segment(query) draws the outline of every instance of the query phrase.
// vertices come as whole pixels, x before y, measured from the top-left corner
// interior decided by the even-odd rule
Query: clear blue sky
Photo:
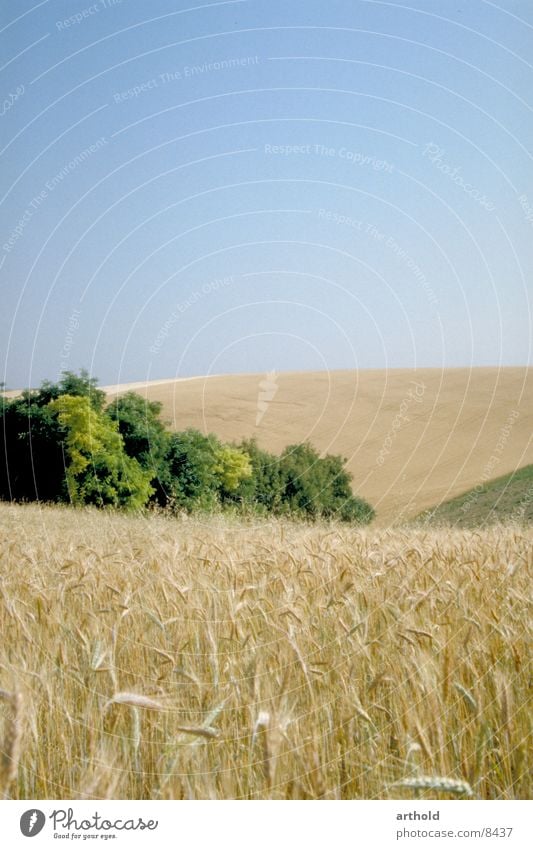
[[[390,0],[245,0],[238,2],[107,0],[19,0],[2,3],[0,15],[2,106],[0,119],[2,160],[0,264],[2,377],[9,387],[36,385],[44,378],[56,379],[62,369],[88,368],[102,383],[195,375],[275,370],[529,364],[530,360],[533,223],[533,6],[529,0]]]

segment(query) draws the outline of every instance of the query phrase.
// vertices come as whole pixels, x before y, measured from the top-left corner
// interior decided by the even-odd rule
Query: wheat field
[[[533,394],[533,368],[510,367],[502,368],[391,369],[272,373],[269,400],[260,408],[263,374],[221,375],[105,385],[109,402],[129,389],[162,404],[162,418],[174,431],[194,427],[205,433],[212,432],[226,442],[255,438],[261,447],[278,454],[288,445],[309,440],[321,453],[342,454],[353,477],[353,491],[370,502],[377,512],[376,522],[384,527],[409,519],[471,489],[481,481],[507,474],[533,463],[533,442],[531,438],[531,398]],[[5,392],[6,397],[15,397],[18,391]]]
[[[515,525],[474,532],[449,530],[365,529],[271,521],[258,524],[222,518],[176,520],[161,516],[137,517],[68,508],[4,505],[0,507],[0,748],[0,792],[5,798],[262,799],[432,798],[531,799],[531,675],[528,634],[532,531]]]
[[[347,459],[347,468],[353,475],[353,490],[371,503],[377,512],[377,522],[385,526],[408,519],[466,491],[488,477],[504,475],[533,462],[530,399],[533,395],[533,368],[504,368],[389,369],[304,372],[281,372],[271,379],[272,389],[258,422],[258,411],[264,374],[225,375],[107,386],[108,400],[130,389],[163,405],[163,418],[176,430],[192,427],[217,434],[224,441],[256,438],[261,447],[278,454],[287,445],[308,440],[321,452],[339,454]]]

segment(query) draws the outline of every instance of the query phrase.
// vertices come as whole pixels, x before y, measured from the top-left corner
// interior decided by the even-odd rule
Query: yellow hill
[[[356,492],[369,500],[378,512],[378,521],[388,523],[417,514],[472,487],[485,478],[495,478],[533,461],[532,428],[533,369],[523,368],[480,368],[470,369],[371,370],[367,371],[290,372],[273,375],[229,375],[104,386],[110,397],[131,389],[163,404],[163,416],[174,429],[194,427],[229,441],[255,437],[260,445],[272,451],[280,452],[287,444],[309,440],[322,452],[340,453],[347,458]]]

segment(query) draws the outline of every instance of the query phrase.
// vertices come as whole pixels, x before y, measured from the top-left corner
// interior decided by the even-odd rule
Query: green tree
[[[161,504],[191,511],[197,509],[211,509],[217,505],[219,482],[215,468],[220,442],[214,435],[206,436],[192,428],[182,432],[170,434],[167,451],[164,460],[164,468],[160,477],[162,494]]]
[[[106,393],[102,390],[97,388],[98,380],[90,376],[86,369],[81,369],[79,376],[69,370],[62,373],[62,377],[58,385],[60,395],[71,395],[75,396],[88,397],[93,408],[98,411],[102,411],[106,402]]]
[[[55,414],[45,406],[41,406],[39,394],[27,392],[11,401],[2,399],[2,420],[0,426],[0,497],[7,500],[48,501],[58,501],[62,499],[65,465],[62,445],[65,432],[58,422]]]
[[[320,458],[317,452],[309,443],[290,445],[282,452],[280,464],[284,480],[284,487],[283,502],[290,512],[314,519],[321,515],[321,492],[323,484],[321,471]]]
[[[144,505],[151,496],[159,504],[189,511],[235,505],[266,513],[295,515],[309,519],[334,518],[349,522],[365,523],[373,519],[374,509],[351,491],[351,479],[342,457],[335,455],[321,457],[310,443],[288,446],[279,457],[260,449],[253,440],[236,445],[225,444],[212,434],[206,436],[193,428],[181,433],[169,433],[160,420],[161,405],[130,392],[118,398],[104,410],[105,393],[97,387],[97,381],[83,370],[78,374],[65,371],[57,384],[45,380],[38,390],[27,390],[11,401],[2,395],[2,420],[0,430],[0,498],[15,500],[71,500],[76,503],[137,507]]]
[[[27,390],[24,395],[30,394],[33,401],[40,406],[44,406],[62,395],[69,395],[89,398],[93,408],[98,411],[102,411],[106,400],[106,395],[104,391],[97,388],[98,380],[91,377],[85,369],[81,369],[79,375],[70,371],[64,371],[58,384],[44,379],[39,390]]]
[[[243,481],[252,477],[252,468],[249,456],[238,448],[223,444],[216,447],[215,452],[215,464],[214,469],[218,484],[218,488],[221,498],[232,495],[237,491],[239,486]]]
[[[336,518],[342,521],[363,524],[370,522],[374,517],[376,511],[363,499],[353,495],[351,486],[352,476],[345,467],[346,459],[338,455],[327,455],[319,461],[322,467],[321,479],[323,488],[321,493],[322,515],[327,518]]]
[[[343,501],[337,510],[335,516],[342,521],[351,523],[364,525],[369,523],[375,518],[375,509],[363,498],[352,495]]]
[[[281,512],[284,492],[284,476],[281,469],[280,457],[258,447],[256,440],[243,440],[237,447],[249,457],[251,468],[251,475],[242,480],[232,496],[233,500],[250,506],[261,513],[271,512],[276,513]]]
[[[138,508],[144,506],[153,491],[150,485],[150,473],[142,469],[138,462],[126,454],[123,441],[116,424],[93,406],[88,396],[62,395],[49,403],[49,409],[57,414],[58,421],[66,430],[65,447],[68,460],[66,471],[66,482],[70,499],[75,504],[95,504],[99,506],[109,505],[117,507]]]
[[[107,415],[117,423],[127,455],[136,459],[143,469],[150,472],[155,500],[165,503],[163,484],[165,477],[165,459],[169,446],[170,435],[160,419],[162,403],[150,401],[133,392],[129,392],[114,400],[106,409]]]
[[[290,512],[312,519],[323,518],[334,518],[344,521],[363,524],[372,520],[375,511],[367,502],[353,495],[351,487],[352,476],[345,468],[346,460],[339,455],[328,455],[322,458],[309,443],[288,446],[281,455],[281,467],[284,478],[284,489],[283,502]]]
[[[59,383],[44,380],[38,390],[26,390],[12,400],[2,397],[2,420],[0,424],[0,498],[12,500],[58,501],[64,499],[65,460],[63,449],[65,430],[58,421],[56,412],[48,407],[49,403],[64,394],[88,397],[95,410],[101,410],[105,399],[105,392],[96,388],[97,381],[84,370],[78,375],[69,371],[63,373]]]

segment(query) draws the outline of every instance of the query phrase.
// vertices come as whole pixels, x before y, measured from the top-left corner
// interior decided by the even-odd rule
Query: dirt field
[[[382,525],[413,516],[476,485],[484,477],[495,478],[533,461],[532,424],[533,370],[521,368],[480,369],[353,371],[282,373],[264,383],[265,375],[224,376],[106,387],[111,394],[129,388],[163,402],[165,418],[178,430],[190,426],[213,432],[228,441],[254,436],[262,446],[277,452],[290,443],[309,439],[320,450],[345,455],[354,477],[354,490],[372,502]]]

